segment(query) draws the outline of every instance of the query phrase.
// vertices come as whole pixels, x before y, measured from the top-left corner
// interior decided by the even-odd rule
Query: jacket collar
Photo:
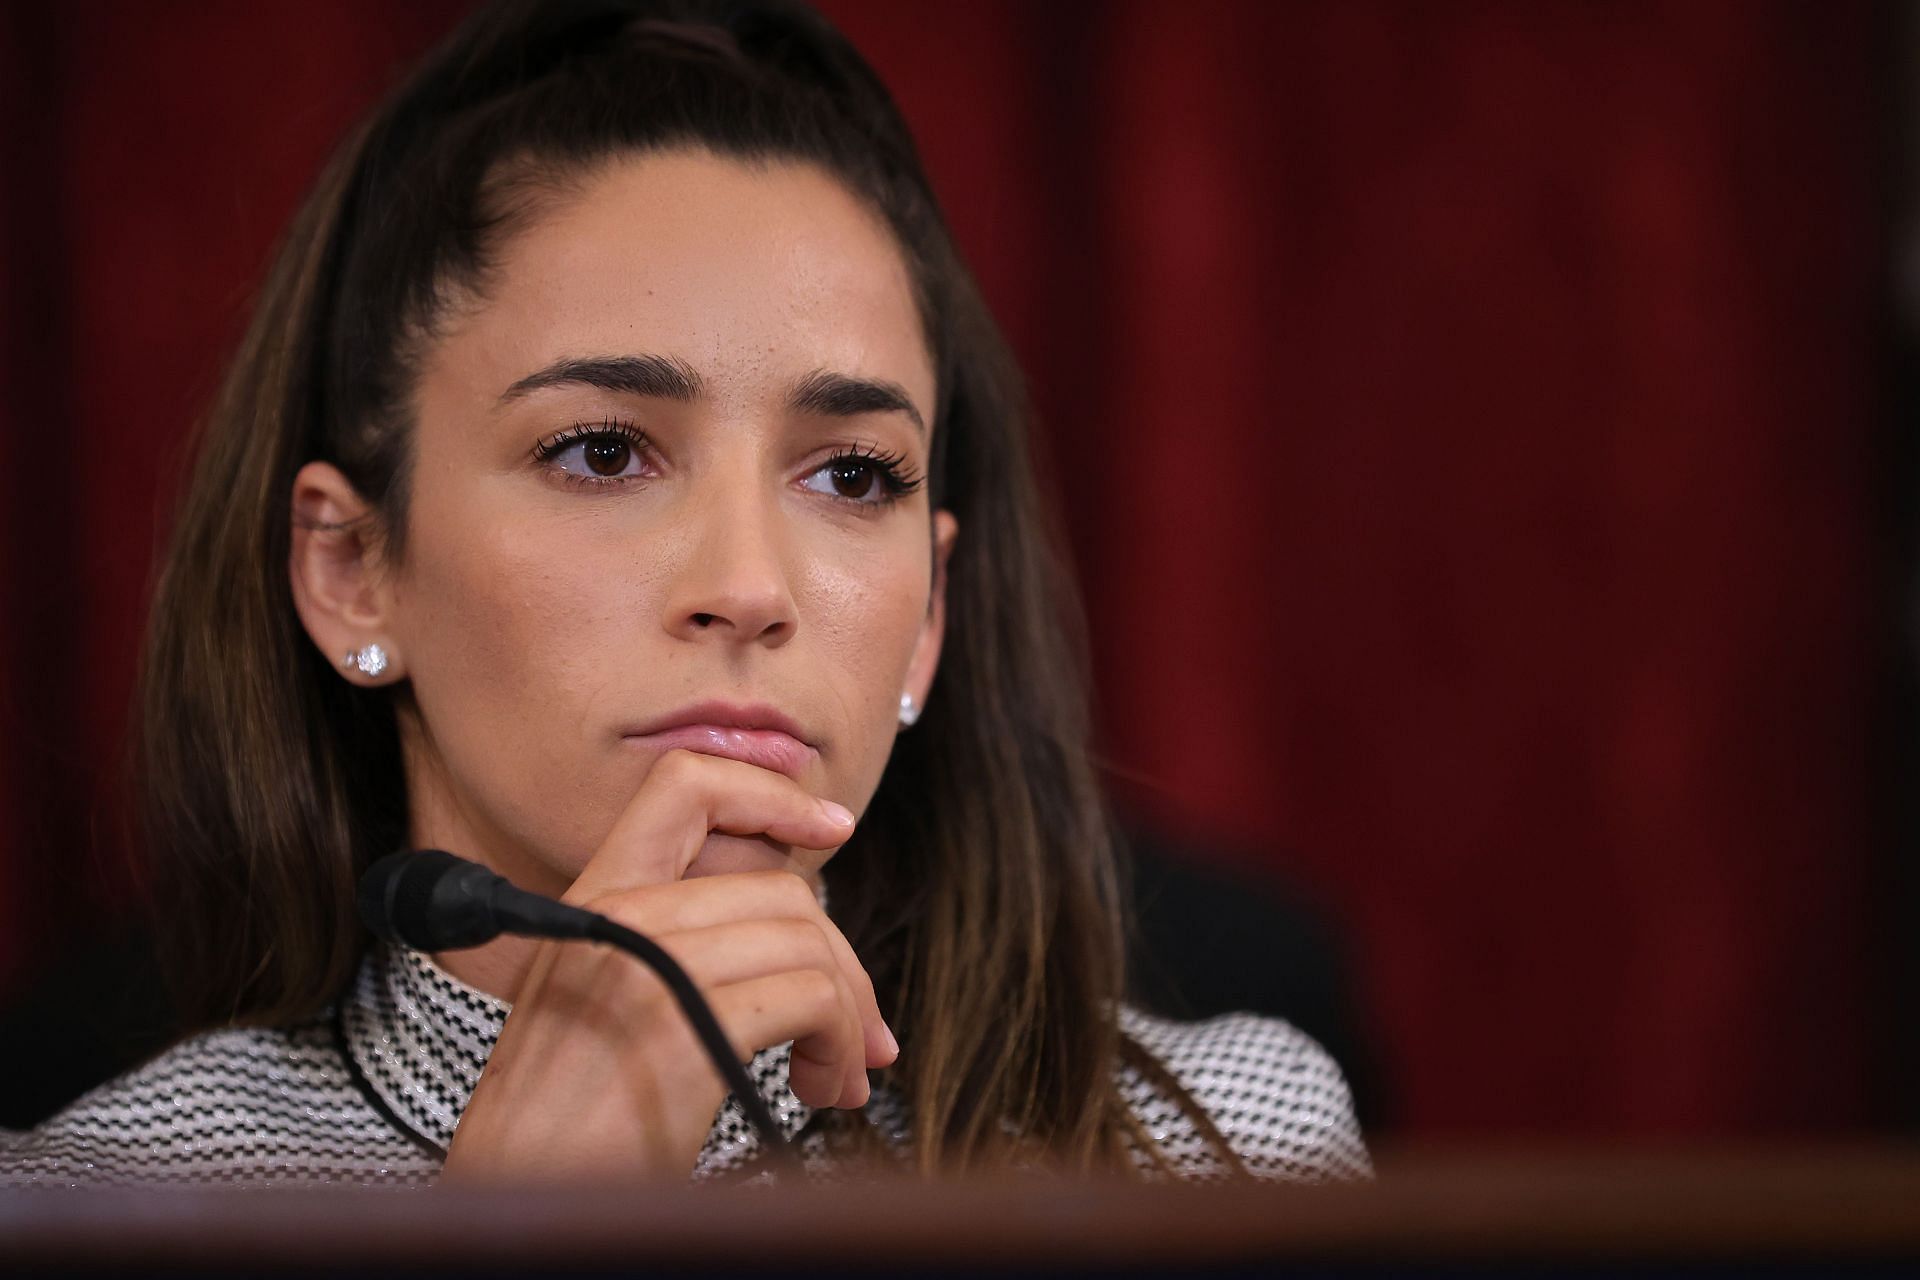
[[[463,983],[423,954],[376,944],[367,954],[339,1013],[345,1051],[379,1105],[414,1138],[444,1153],[511,1009],[511,1005]],[[692,1171],[695,1178],[711,1177],[737,1168],[758,1150],[759,1141],[737,1100],[727,1097]],[[793,1141],[810,1119],[813,1111],[794,1096],[787,1082],[791,1044],[760,1052],[747,1068],[780,1129]]]

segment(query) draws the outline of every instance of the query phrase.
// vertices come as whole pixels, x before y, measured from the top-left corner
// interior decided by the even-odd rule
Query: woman
[[[347,143],[297,218],[212,414],[157,593],[142,688],[148,833],[184,1002],[204,1031],[4,1148],[12,1182],[423,1182],[464,1177],[710,1176],[753,1169],[761,1148],[658,979],[606,948],[508,939],[429,957],[369,943],[351,909],[359,873],[395,847],[443,847],[658,939],[697,981],[781,1126],[816,1170],[876,1163],[941,1174],[1014,1166],[1192,1176],[1338,1177],[1366,1171],[1343,1081],[1323,1051],[1283,1023],[1242,1016],[1180,1026],[1123,1007],[1112,846],[1086,753],[1083,697],[1026,457],[1019,380],[943,226],[904,125],[873,73],[817,16],[788,4],[499,4],[467,23]]]

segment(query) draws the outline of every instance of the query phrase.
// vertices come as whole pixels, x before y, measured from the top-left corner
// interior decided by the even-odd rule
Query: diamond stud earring
[[[903,693],[901,697],[898,716],[900,724],[904,727],[911,727],[916,723],[920,713],[920,708],[915,702],[911,694]]]
[[[351,651],[344,655],[341,664],[343,669],[350,670],[357,669],[361,674],[370,678],[377,678],[386,670],[388,663],[388,655],[378,643],[371,643],[355,651]]]

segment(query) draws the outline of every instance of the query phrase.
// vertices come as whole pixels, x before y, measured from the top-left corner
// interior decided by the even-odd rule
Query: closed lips
[[[624,735],[627,741],[662,752],[683,749],[736,760],[796,777],[818,758],[818,751],[804,738],[793,720],[771,709],[711,706],[686,709]]]

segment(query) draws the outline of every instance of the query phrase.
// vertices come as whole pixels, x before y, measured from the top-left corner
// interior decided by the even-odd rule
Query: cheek
[[[887,553],[843,558],[823,557],[809,569],[805,583],[814,635],[825,664],[839,676],[836,682],[851,727],[857,727],[855,751],[867,790],[876,784],[891,748],[903,683],[927,613],[930,570],[924,532],[904,547],[889,548]]]
[[[458,531],[467,536],[437,539],[438,545],[420,547],[410,566],[409,615],[420,621],[412,644],[418,681],[444,687],[450,711],[482,698],[531,707],[546,697],[557,676],[574,675],[568,668],[585,663],[579,640],[594,631],[594,614],[606,599],[604,573],[577,546],[555,547],[551,537],[509,525],[479,526]],[[464,687],[451,687],[457,674]]]
[[[489,822],[528,844],[564,857],[585,856],[624,798],[619,778],[599,776],[620,762],[619,755],[595,750],[588,732],[596,708],[614,693],[634,638],[635,604],[652,589],[641,564],[559,523],[534,526],[503,520],[476,521],[451,508],[424,515],[415,527],[436,531],[410,546],[403,598],[412,689],[433,745],[461,792],[487,809]],[[465,511],[489,510],[485,504],[469,503]]]

